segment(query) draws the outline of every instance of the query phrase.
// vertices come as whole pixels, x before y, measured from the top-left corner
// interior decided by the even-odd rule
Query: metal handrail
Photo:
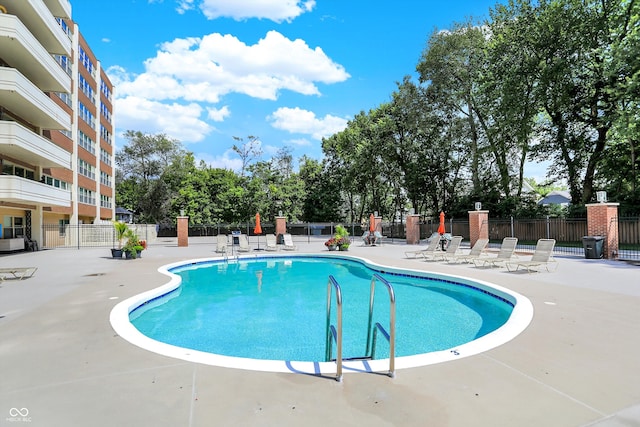
[[[337,365],[336,380],[340,382],[342,381],[342,371],[343,367],[342,360],[342,298],[341,289],[334,277],[330,275],[327,286],[327,307],[326,330],[326,361],[331,360],[332,350],[332,340],[336,339],[336,363]],[[336,306],[337,310],[336,315],[336,325],[335,329],[331,323],[331,304],[332,288],[335,288],[336,298]]]
[[[376,273],[371,280],[370,293],[369,315],[367,332],[366,355],[373,359],[375,351],[375,347],[377,330],[380,329],[389,343],[390,348],[389,361],[390,365],[389,370],[389,376],[393,378],[395,375],[395,294],[392,286],[388,281]],[[390,309],[389,332],[386,332],[380,323],[375,323],[375,329],[373,329],[373,316],[375,293],[375,287],[377,279],[387,287],[390,299]]]

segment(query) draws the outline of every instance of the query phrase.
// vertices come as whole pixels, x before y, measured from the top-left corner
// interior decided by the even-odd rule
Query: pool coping
[[[319,258],[339,258],[362,262],[368,267],[381,272],[396,274],[403,276],[410,275],[444,281],[477,289],[513,305],[512,313],[506,323],[499,328],[470,342],[448,349],[415,355],[395,357],[395,369],[407,369],[452,361],[476,355],[498,347],[512,340],[524,331],[532,321],[534,312],[531,301],[519,293],[489,282],[457,275],[429,272],[404,267],[400,268],[377,263],[365,257],[342,254],[298,253],[243,255],[229,261],[219,257],[198,258],[167,264],[157,268],[159,272],[169,277],[169,281],[163,285],[130,297],[116,305],[111,311],[109,317],[111,325],[118,335],[130,343],[151,352],[181,360],[219,367],[267,372],[325,375],[335,374],[337,366],[335,362],[317,362],[253,359],[227,356],[174,346],[151,339],[137,330],[129,320],[130,313],[154,300],[178,289],[181,283],[181,277],[171,272],[172,269],[206,263],[234,262],[241,260],[302,257]],[[383,372],[389,370],[389,358],[372,360],[347,360],[343,362],[344,372],[359,373]]]

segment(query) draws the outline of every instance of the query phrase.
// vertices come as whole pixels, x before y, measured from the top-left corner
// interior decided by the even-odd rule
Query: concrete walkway
[[[167,282],[167,278],[156,271],[160,265],[187,259],[215,256],[213,239],[192,238],[188,248],[178,248],[175,239],[161,239],[135,261],[112,260],[108,249],[60,249],[0,257],[0,267],[38,266],[34,277],[20,281],[10,280],[0,283],[0,426],[30,425],[35,426],[353,426],[594,426],[601,427],[640,426],[640,268],[619,262],[562,257],[557,272],[530,274],[404,259],[404,250],[416,249],[397,242],[374,247],[351,246],[349,255],[361,256],[381,264],[455,274],[492,282],[523,294],[533,302],[535,313],[532,323],[518,338],[483,354],[436,365],[399,370],[394,379],[374,374],[346,374],[342,383],[323,377],[237,370],[195,364],[150,353],[127,342],[115,334],[109,323],[109,312],[119,301]],[[300,252],[324,252],[323,240],[295,240]]]

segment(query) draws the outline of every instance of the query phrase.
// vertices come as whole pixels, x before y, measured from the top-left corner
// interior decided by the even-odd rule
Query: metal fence
[[[491,219],[482,226],[487,228],[491,246],[498,246],[504,237],[519,237],[518,249],[532,250],[539,238],[552,238],[556,240],[556,252],[580,255],[584,254],[582,238],[587,235],[587,222],[585,218],[560,218],[526,219],[509,218],[511,219]],[[39,246],[45,248],[76,247],[116,247],[117,243],[112,224],[100,225],[89,224],[71,225],[45,224],[43,228],[43,241]],[[619,259],[640,259],[640,217],[619,217],[611,226],[618,227],[619,241]],[[215,236],[219,234],[230,234],[234,231],[239,231],[249,236],[256,236],[252,221],[241,224],[225,224],[193,225],[189,227],[189,236]],[[305,238],[309,240],[313,237],[328,237],[334,234],[337,223],[318,223],[287,223],[287,232],[292,234],[298,240]],[[157,237],[177,237],[176,227],[158,227],[153,224],[131,224],[130,226],[138,235],[140,239],[153,243]],[[381,223],[382,233],[390,243],[397,241],[403,242],[406,238],[406,225],[402,223]],[[470,235],[468,219],[449,219],[445,224],[447,233],[463,236],[464,240],[469,240]],[[429,219],[420,224],[420,239],[426,239],[438,230],[439,221]],[[367,226],[360,223],[344,224],[354,239],[358,239],[366,230]],[[275,233],[275,223],[261,223],[262,235]]]

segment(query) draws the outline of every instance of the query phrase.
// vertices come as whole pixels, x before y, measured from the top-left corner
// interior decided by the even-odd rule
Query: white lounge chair
[[[512,237],[505,237],[502,242],[500,250],[496,257],[480,257],[472,260],[476,267],[485,266],[489,266],[491,267],[504,265],[507,262],[511,260],[514,254],[518,240],[518,238]]]
[[[241,252],[249,252],[251,249],[246,235],[245,234],[241,234],[237,236],[238,238],[238,245],[239,243],[238,251]]]
[[[468,254],[461,254],[450,256],[445,256],[447,262],[452,262],[459,263],[464,262],[468,263],[473,262],[474,259],[480,258],[483,254],[486,247],[490,239],[478,239],[473,246]]]
[[[438,250],[441,237],[439,233],[432,233],[432,236],[428,239],[428,243],[426,248],[419,250],[409,251],[405,251],[405,256],[408,258],[416,258],[421,257],[423,253],[427,253],[434,252]]]
[[[556,242],[555,239],[538,239],[534,252],[530,260],[510,261],[506,263],[507,269],[510,271],[516,271],[521,267],[526,268],[529,273],[532,271],[538,271],[536,268],[545,267],[548,272],[550,272],[550,266],[554,269],[557,268],[557,262],[553,257],[553,250]]]
[[[14,279],[21,280],[25,278],[29,278],[33,276],[37,269],[37,267],[13,267],[9,268],[0,268],[0,283],[8,278],[12,278]]]
[[[288,250],[294,251],[298,248],[294,245],[291,234],[284,234],[283,236],[284,242],[283,249]]]
[[[266,237],[266,248],[264,248],[268,251],[278,251],[279,249],[277,245],[277,240],[275,235],[273,234],[267,234]]]
[[[440,259],[445,260],[447,256],[454,256],[458,250],[463,238],[462,236],[453,236],[450,241],[445,251],[435,251],[431,253],[425,253],[421,256],[427,260],[435,260]]]
[[[227,235],[221,234],[220,233],[217,237],[216,253],[226,253],[227,251],[227,245],[228,239]]]

